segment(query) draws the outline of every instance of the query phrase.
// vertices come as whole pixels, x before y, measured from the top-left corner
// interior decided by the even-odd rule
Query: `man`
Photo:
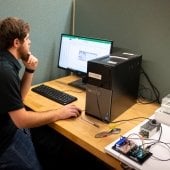
[[[29,134],[25,132],[24,128],[32,128],[41,126],[58,120],[65,119],[72,117],[78,117],[81,111],[79,108],[73,105],[69,105],[65,106],[61,109],[42,112],[27,111],[24,106],[23,100],[27,93],[31,85],[34,72],[36,70],[38,63],[38,59],[30,53],[30,46],[31,42],[29,38],[29,33],[30,29],[28,24],[21,19],[13,17],[8,17],[0,21],[0,169],[17,170],[38,170],[42,168],[38,160]],[[20,59],[25,67],[25,72],[20,80],[19,71],[21,68],[19,61]]]

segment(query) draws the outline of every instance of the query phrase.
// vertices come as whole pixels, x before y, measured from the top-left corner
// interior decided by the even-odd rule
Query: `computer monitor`
[[[80,87],[84,87],[85,80],[87,75],[87,65],[88,61],[97,58],[105,56],[110,54],[112,49],[113,43],[113,41],[111,40],[102,39],[89,37],[75,35],[67,34],[61,34],[60,46],[58,63],[58,67],[63,69],[68,70],[79,76],[81,79],[78,81],[70,83],[70,85],[76,86],[82,88]]]

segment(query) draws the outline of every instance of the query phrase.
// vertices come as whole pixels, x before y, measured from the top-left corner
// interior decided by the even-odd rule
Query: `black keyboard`
[[[53,88],[49,86],[42,84],[38,86],[32,88],[31,90],[43,96],[48,98],[61,104],[64,105],[68,104],[78,99],[76,97],[61,91]]]

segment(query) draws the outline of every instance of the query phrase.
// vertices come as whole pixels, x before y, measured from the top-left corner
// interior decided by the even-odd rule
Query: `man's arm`
[[[42,112],[26,111],[25,108],[20,109],[8,112],[15,125],[19,128],[30,128],[37,127],[43,125],[59,120],[66,119],[72,117],[77,117],[80,115],[81,111],[79,108],[74,105],[67,105],[59,109],[55,110],[46,111]]]
[[[21,83],[21,94],[23,99],[24,99],[29,90],[31,86],[34,72],[38,64],[38,59],[32,55],[30,53],[30,55],[27,61],[25,62],[24,60],[23,63],[25,66],[25,71],[22,78]]]

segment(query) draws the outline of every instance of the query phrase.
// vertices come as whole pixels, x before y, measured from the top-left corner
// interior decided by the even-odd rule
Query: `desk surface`
[[[91,153],[103,161],[107,164],[117,169],[121,169],[120,162],[118,159],[114,158],[108,154],[104,150],[105,146],[114,141],[127,132],[132,129],[144,119],[139,119],[131,121],[126,121],[116,126],[122,129],[120,134],[108,136],[103,138],[95,138],[96,134],[102,131],[108,131],[110,126],[113,126],[113,124],[107,124],[90,116],[87,115],[83,112],[80,117],[57,121],[48,125],[53,128],[57,131],[62,134],[69,139]],[[77,79],[74,75],[65,77],[43,83],[50,86],[68,93],[77,97],[79,99],[71,104],[79,106],[83,110],[85,110],[85,103],[86,95],[85,91],[83,91],[74,87],[69,86],[68,83]],[[57,109],[63,106],[33,92],[32,93],[31,88],[24,102],[24,104],[35,111],[44,111],[53,109]],[[128,119],[136,117],[150,117],[159,106],[160,105],[154,104],[144,104],[136,103],[131,107],[114,120],[115,121],[124,119]],[[96,123],[100,127],[96,127],[88,121]]]

